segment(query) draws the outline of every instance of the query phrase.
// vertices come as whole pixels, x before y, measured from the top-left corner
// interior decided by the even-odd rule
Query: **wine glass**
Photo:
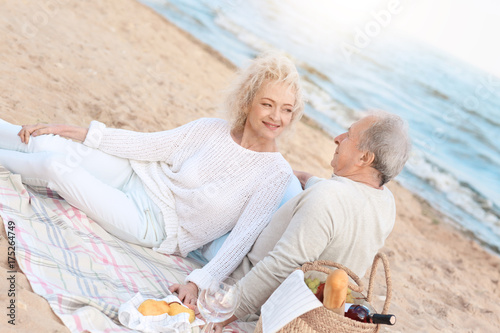
[[[237,280],[229,278],[222,282],[214,281],[209,288],[201,290],[197,302],[198,309],[200,313],[207,322],[201,333],[212,332],[214,323],[222,322],[230,318],[239,304],[240,298],[240,293],[236,284]]]

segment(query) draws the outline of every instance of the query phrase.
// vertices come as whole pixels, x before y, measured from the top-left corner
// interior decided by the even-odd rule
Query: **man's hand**
[[[293,170],[294,174],[299,180],[303,189],[305,188],[305,185],[309,179],[310,178],[314,175],[311,174],[306,172]]]
[[[214,332],[217,333],[221,333],[223,332],[223,328],[224,326],[220,323],[218,323],[214,325]]]
[[[191,305],[195,306],[197,301],[198,295],[198,288],[196,284],[192,282],[188,282],[187,284],[174,284],[168,288],[172,292],[177,292],[179,298],[183,303],[187,305]]]
[[[222,333],[223,331],[224,326],[225,326],[238,319],[237,318],[237,317],[233,315],[231,318],[221,323],[218,323],[214,325],[214,332],[217,333]]]
[[[23,125],[21,130],[18,135],[23,143],[28,144],[31,136],[35,137],[39,135],[50,134],[59,135],[68,138],[80,141],[84,141],[88,131],[88,128],[81,127],[69,125],[57,124],[47,124],[40,123],[33,125]]]

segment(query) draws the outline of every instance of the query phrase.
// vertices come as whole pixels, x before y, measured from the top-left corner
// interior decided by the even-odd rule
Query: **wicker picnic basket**
[[[345,333],[349,332],[362,333],[376,333],[380,330],[380,325],[368,323],[362,323],[340,315],[323,307],[319,307],[308,312],[294,319],[277,332],[282,333],[329,333],[334,332]],[[379,259],[382,260],[385,272],[387,289],[385,303],[381,314],[387,314],[389,308],[392,295],[392,285],[388,260],[384,253],[378,253],[375,257],[372,266],[370,275],[368,291],[365,299],[369,304],[372,299],[375,274]],[[306,263],[299,268],[304,272],[313,271],[322,272],[328,274],[333,271],[327,267],[334,267],[344,269],[357,285],[349,283],[349,288],[355,292],[362,293],[363,287],[362,283],[358,276],[346,267],[340,264],[329,261],[317,261]],[[262,333],[262,315],[258,321],[254,333]]]

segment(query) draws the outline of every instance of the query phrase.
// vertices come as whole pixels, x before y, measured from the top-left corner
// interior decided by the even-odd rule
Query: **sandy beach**
[[[65,123],[86,126],[95,119],[114,127],[142,131],[154,131],[170,129],[201,117],[217,117],[223,90],[231,80],[235,67],[216,52],[167,21],[150,9],[133,0],[81,1],[47,0],[37,1],[8,0],[0,2],[0,118],[16,124],[28,124],[40,122]],[[485,250],[445,220],[424,201],[393,181],[389,186],[396,199],[398,212],[396,226],[382,250],[389,257],[393,286],[393,298],[389,310],[397,316],[397,325],[383,330],[389,332],[500,332],[500,257]],[[9,304],[8,241],[3,227],[0,242],[0,332],[69,332],[43,298],[34,293],[22,272],[17,272],[15,283],[17,305],[16,326],[9,325],[6,308]],[[329,164],[335,146],[333,140],[311,121],[305,119],[298,124],[294,135],[281,143],[281,151],[294,169],[306,171],[327,178],[332,173]],[[380,310],[385,292],[385,281],[381,268],[378,273],[375,306]]]

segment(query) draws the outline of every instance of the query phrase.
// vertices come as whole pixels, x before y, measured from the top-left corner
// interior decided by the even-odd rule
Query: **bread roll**
[[[164,301],[159,301],[152,299],[146,299],[138,308],[138,310],[142,315],[147,316],[155,316],[160,315],[166,313],[170,310],[170,306]]]
[[[328,275],[327,279],[325,283],[324,292],[324,296],[323,305],[328,309],[332,310],[340,315],[344,315],[344,306],[346,298],[348,285],[348,276],[345,271],[341,269],[337,269]]]

